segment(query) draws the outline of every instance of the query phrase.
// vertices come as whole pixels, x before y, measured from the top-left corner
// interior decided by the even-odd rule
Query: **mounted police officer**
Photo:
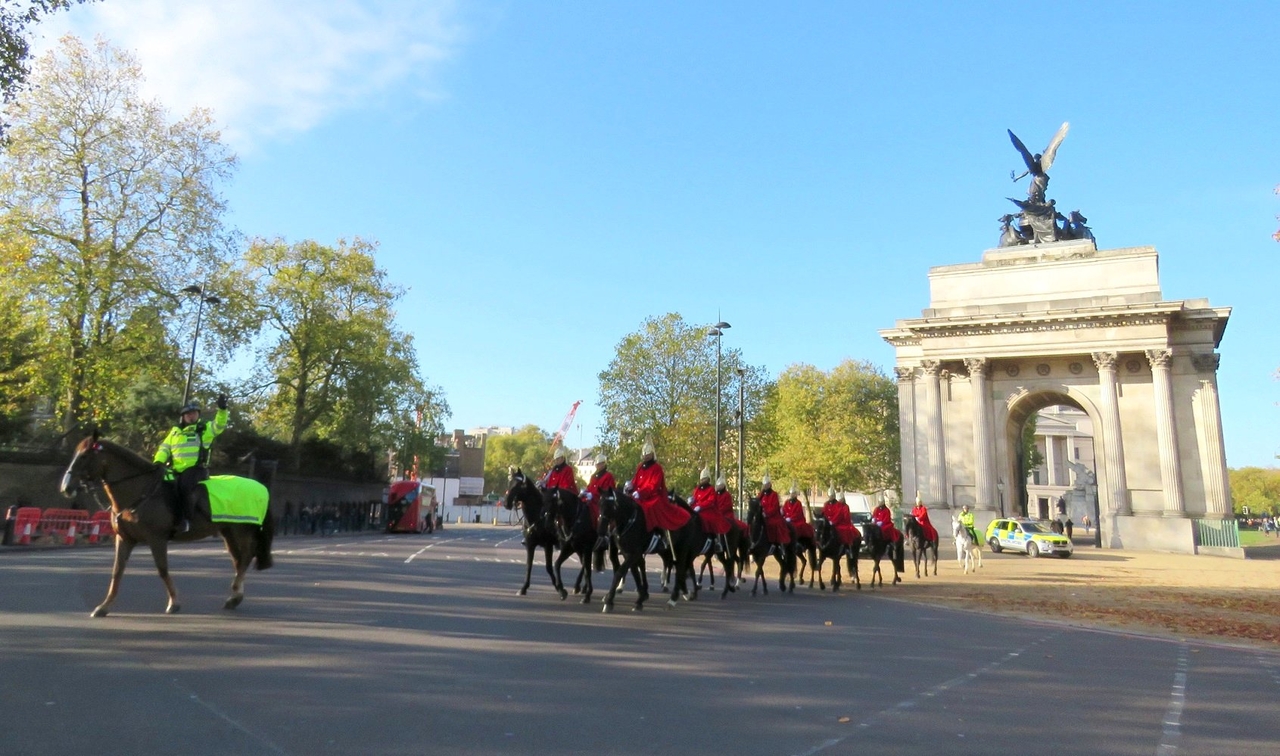
[[[161,443],[154,457],[154,462],[166,466],[177,487],[179,511],[175,513],[175,531],[184,533],[189,529],[194,510],[195,492],[200,482],[209,478],[208,462],[212,443],[227,427],[229,413],[227,407],[228,401],[225,394],[220,394],[216,401],[218,409],[211,423],[200,419],[202,409],[198,402],[190,401],[181,410],[178,424],[172,427]]]
[[[962,527],[968,530],[973,537],[975,544],[981,544],[982,542],[978,537],[975,528],[975,516],[970,510],[969,504],[962,505],[962,511],[957,517]]]

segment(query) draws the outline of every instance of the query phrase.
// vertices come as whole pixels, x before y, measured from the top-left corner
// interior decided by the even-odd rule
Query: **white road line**
[[[1268,657],[1260,654],[1255,657],[1258,664],[1266,670],[1270,675],[1274,683],[1280,687],[1280,668],[1274,658]]]
[[[204,708],[236,729],[273,752],[286,755],[288,752],[263,736],[254,732],[210,703],[202,699],[195,693],[174,679],[171,683],[181,691],[187,694],[192,701]]]
[[[494,549],[510,541],[513,541],[517,539],[522,537],[522,534],[517,534],[508,538],[497,541],[494,545]]]
[[[1032,642],[1021,648],[1006,654],[1002,657],[977,669],[941,683],[919,694],[873,714],[857,724],[858,729],[867,728],[879,719],[909,711],[914,708],[925,699],[932,698],[951,689],[959,686],[990,672],[1015,659],[1030,649],[1056,638],[1062,631],[1058,631]],[[853,734],[827,740],[799,753],[795,756],[811,756],[839,744],[853,736]]]
[[[417,557],[429,549],[441,544],[448,543],[459,540],[461,540],[457,538],[451,539],[435,542],[428,545],[419,550],[405,560],[406,564],[410,563]]]
[[[1156,756],[1173,756],[1177,751],[1177,744],[1180,738],[1180,719],[1185,705],[1187,674],[1189,666],[1189,646],[1185,644],[1181,645],[1175,669],[1174,680],[1171,692],[1170,704],[1163,720],[1162,737],[1156,749]]]

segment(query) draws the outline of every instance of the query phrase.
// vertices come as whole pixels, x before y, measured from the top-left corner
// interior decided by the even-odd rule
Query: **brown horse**
[[[167,613],[177,613],[180,608],[175,588],[169,575],[167,549],[169,540],[184,542],[220,535],[233,560],[235,575],[224,609],[234,609],[242,602],[244,578],[250,562],[255,561],[259,571],[272,566],[271,545],[274,533],[274,513],[269,506],[262,525],[243,523],[214,523],[209,519],[206,488],[199,485],[197,492],[197,514],[192,518],[188,532],[174,534],[175,518],[171,504],[175,495],[173,485],[165,481],[164,468],[115,443],[101,439],[96,434],[80,442],[62,478],[60,492],[71,498],[82,488],[88,491],[102,508],[109,508],[116,533],[114,566],[106,599],[91,612],[93,617],[105,617],[117,595],[122,575],[131,552],[139,542],[149,547],[168,596]]]

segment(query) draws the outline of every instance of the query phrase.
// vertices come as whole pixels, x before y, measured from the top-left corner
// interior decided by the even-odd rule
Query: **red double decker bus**
[[[387,521],[386,532],[391,533],[429,533],[434,531],[438,506],[434,487],[417,480],[405,480],[392,483],[387,490]]]

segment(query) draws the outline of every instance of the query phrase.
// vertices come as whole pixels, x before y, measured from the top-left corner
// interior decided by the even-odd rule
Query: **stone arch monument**
[[[981,262],[935,267],[929,271],[930,302],[919,318],[903,320],[880,334],[896,349],[904,502],[919,494],[931,508],[974,507],[980,527],[1001,514],[1001,487],[1010,492],[1022,485],[1017,460],[1020,430],[1027,417],[1048,406],[1068,405],[1086,412],[1094,428],[1096,490],[1103,546],[1114,548],[1142,548],[1195,553],[1195,518],[1222,519],[1232,517],[1217,388],[1218,349],[1231,308],[1211,307],[1206,299],[1164,301],[1158,280],[1158,254],[1153,247],[1098,250],[1091,235],[1043,242],[1045,236],[1021,238],[1007,229],[1003,247],[985,251]]]

